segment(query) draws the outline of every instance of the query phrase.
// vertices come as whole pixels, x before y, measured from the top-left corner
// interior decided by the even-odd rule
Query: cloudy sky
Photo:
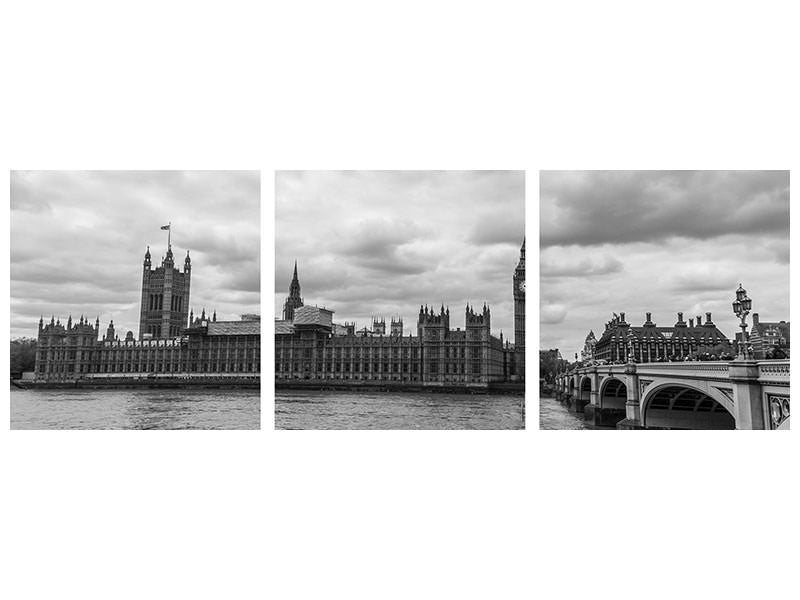
[[[524,172],[461,172],[412,171],[357,172],[316,172],[278,172],[276,179],[276,317],[280,317],[296,258],[304,303],[333,308],[335,322],[356,321],[358,327],[371,326],[371,315],[385,316],[388,328],[390,316],[403,316],[406,333],[415,330],[420,304],[450,307],[452,328],[464,327],[464,307],[468,301],[476,307],[488,301],[492,311],[492,332],[513,336],[513,312],[512,279],[524,233]]]
[[[541,308],[540,313],[542,348],[560,348],[565,358],[580,350],[590,329],[599,337],[612,312],[626,312],[626,321],[638,326],[645,322],[645,311],[653,312],[653,321],[661,327],[675,324],[677,311],[683,311],[685,320],[708,311],[721,331],[731,338],[739,330],[730,306],[740,281],[753,299],[753,310],[765,321],[789,320],[789,173],[784,171],[606,172],[549,171],[540,173]]]
[[[218,319],[238,319],[242,312],[260,312],[260,189],[258,172],[180,172],[176,171],[80,172],[11,172],[11,337],[36,337],[40,315],[77,319],[84,313],[93,321],[99,315],[103,332],[112,318],[121,337],[130,329],[137,336],[143,260],[146,246],[150,244],[153,266],[160,265],[167,246],[167,233],[159,228],[172,221],[172,243],[176,266],[182,270],[187,248],[192,259],[191,304],[195,311],[216,309]]]

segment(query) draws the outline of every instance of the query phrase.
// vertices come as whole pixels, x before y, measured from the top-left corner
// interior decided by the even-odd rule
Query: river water
[[[323,391],[277,390],[275,404],[275,429],[420,429],[433,430],[456,429],[525,429],[524,397],[509,395],[434,394],[414,393]]]
[[[566,406],[552,397],[540,395],[539,409],[540,417],[540,429],[546,430],[583,429],[593,429],[593,426],[585,422],[583,413],[578,413],[570,412]]]
[[[260,395],[258,390],[57,390],[20,390],[12,388],[10,395],[11,429],[260,429]]]

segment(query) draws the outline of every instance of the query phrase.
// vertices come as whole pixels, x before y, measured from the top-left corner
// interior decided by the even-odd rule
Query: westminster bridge
[[[596,425],[613,426],[622,429],[789,429],[790,390],[789,361],[734,360],[729,362],[678,362],[634,363],[577,367],[556,377],[556,397],[577,412],[583,412],[586,419]]]

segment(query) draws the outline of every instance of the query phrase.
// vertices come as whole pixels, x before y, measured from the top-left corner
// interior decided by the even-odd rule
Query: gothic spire
[[[292,280],[290,284],[289,291],[290,298],[294,299],[295,298],[300,299],[300,287],[298,275],[297,270],[297,261],[295,261]]]

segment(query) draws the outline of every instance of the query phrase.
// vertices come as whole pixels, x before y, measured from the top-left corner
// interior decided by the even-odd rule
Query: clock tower
[[[518,264],[514,272],[513,279],[514,313],[515,338],[516,370],[519,376],[524,380],[525,364],[525,240],[523,240]]]

